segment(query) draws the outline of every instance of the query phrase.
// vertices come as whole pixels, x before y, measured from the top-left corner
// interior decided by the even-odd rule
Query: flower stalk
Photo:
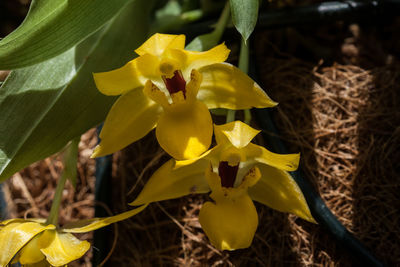
[[[60,180],[57,185],[56,190],[52,204],[49,216],[46,221],[46,224],[50,224],[57,225],[58,221],[59,213],[59,208],[61,201],[63,192],[67,178],[67,174],[66,176],[64,172],[60,179]]]

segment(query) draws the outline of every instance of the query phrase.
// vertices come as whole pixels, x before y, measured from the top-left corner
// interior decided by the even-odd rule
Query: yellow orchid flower
[[[271,107],[276,105],[260,87],[249,77],[231,64],[223,63],[227,58],[230,51],[223,43],[205,52],[197,52],[184,50],[185,42],[185,35],[156,34],[151,37],[135,51],[139,56],[120,68],[112,71],[93,74],[96,85],[100,92],[106,95],[121,95],[114,104],[106,118],[103,128],[100,134],[101,142],[95,149],[92,157],[104,156],[119,150],[143,137],[154,128],[156,128],[156,136],[161,147],[172,156],[177,159],[187,159],[197,157],[207,150],[211,143],[213,130],[211,117],[208,110],[213,108],[242,109]]]
[[[146,205],[114,216],[103,218],[97,218],[70,223],[59,229],[54,225],[50,224],[46,224],[44,219],[13,219],[0,222],[0,267],[8,266],[9,264],[18,262],[25,266],[63,266],[83,256],[90,247],[90,243],[86,241],[81,241],[70,233],[83,233],[95,230],[108,225],[128,218],[135,215],[144,209]]]
[[[231,250],[250,246],[258,224],[258,217],[252,199],[279,211],[292,213],[308,221],[315,223],[301,190],[288,172],[297,170],[300,154],[288,154],[284,155],[273,153],[262,147],[251,143],[252,139],[260,132],[239,121],[236,121],[219,126],[215,125],[214,129],[217,145],[199,157],[191,160],[179,161],[170,160],[158,169],[149,180],[135,201],[130,205],[138,205],[175,198],[193,193],[206,193],[212,190],[211,197],[215,202],[206,202],[200,210],[199,220],[205,232],[214,246],[221,250]]]

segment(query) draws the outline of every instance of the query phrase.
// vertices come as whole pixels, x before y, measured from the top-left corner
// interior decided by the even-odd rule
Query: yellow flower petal
[[[249,247],[252,241],[258,225],[258,215],[253,203],[249,196],[243,195],[242,197],[238,198],[234,201],[217,203],[206,202],[200,210],[199,219],[201,226],[213,245],[218,249],[223,250],[232,250]]]
[[[173,157],[180,160],[197,157],[207,150],[211,143],[213,129],[211,116],[206,106],[202,103],[198,101],[194,101],[186,110],[182,110],[176,111],[171,109],[171,111],[167,110],[160,117],[156,130],[157,139],[161,147],[169,154]]]
[[[31,264],[37,263],[45,259],[45,258],[44,254],[40,251],[38,244],[38,242],[40,234],[38,235],[37,235],[26,244],[18,254],[19,254],[19,260],[18,260],[22,265]]]
[[[252,241],[258,225],[258,216],[254,205],[247,193],[248,187],[255,185],[260,178],[260,174],[258,168],[252,168],[244,178],[241,184],[238,188],[225,188],[221,187],[221,178],[209,168],[206,172],[206,178],[212,190],[211,196],[216,203],[206,202],[200,210],[199,218],[200,224],[214,246],[221,250],[231,250],[249,247]]]
[[[218,144],[223,144],[230,143],[237,148],[242,148],[248,145],[251,141],[260,131],[255,129],[244,123],[240,121],[235,121],[226,124],[220,125],[214,125],[215,136]]]
[[[101,132],[100,134],[101,142],[95,149],[92,157],[97,157],[109,154],[121,149],[130,144],[138,140],[144,136],[155,127],[160,113],[162,112],[162,108],[143,94],[142,90],[133,90],[123,95],[116,101],[108,114]]]
[[[304,197],[300,189],[289,173],[263,164],[256,164],[261,171],[262,177],[255,186],[249,188],[249,194],[252,199],[279,211],[292,213],[308,221],[315,223],[315,221],[311,214]]]
[[[204,153],[202,154],[198,157],[192,158],[193,159],[175,161],[175,164],[174,169],[178,169],[185,166],[188,166],[200,160],[201,159],[205,159],[210,160],[213,164],[218,165],[219,161],[219,156],[218,156],[224,148],[220,145],[216,145],[216,146],[208,150]]]
[[[170,55],[184,63],[182,69],[185,79],[188,79],[190,72],[194,69],[199,69],[205,66],[213,64],[218,63],[224,62],[228,57],[230,51],[225,44],[221,44],[207,51],[201,52],[175,49],[169,52],[172,54]]]
[[[45,226],[41,224],[33,222],[23,222],[21,223],[16,222],[12,223],[9,223],[2,228],[0,232],[0,252],[0,266],[6,266],[22,247],[38,234],[48,229],[54,229],[56,226],[52,225]]]
[[[244,73],[233,65],[226,63],[216,63],[218,64],[208,65],[198,70],[203,76],[203,80],[198,95],[198,99],[205,103],[210,109],[219,108],[234,109],[232,110],[243,109],[248,109],[253,107],[260,108],[272,107],[277,105],[277,103],[270,99],[268,95],[262,90],[260,86]]]
[[[107,226],[110,224],[124,220],[133,216],[137,214],[143,210],[147,207],[147,205],[143,205],[143,206],[136,208],[126,212],[124,212],[114,216],[102,218],[96,218],[85,220],[83,220],[67,224],[62,228],[62,232],[71,233],[83,233],[96,230],[103,227]]]
[[[99,91],[106,95],[118,95],[123,94],[129,91],[143,86],[145,81],[144,79],[140,79],[141,75],[137,67],[137,59],[134,59],[122,67],[113,71],[97,73],[93,73],[94,80]]]
[[[274,153],[269,151],[263,147],[250,143],[243,149],[247,157],[247,160],[253,160],[265,164],[272,166],[279,169],[289,171],[293,171],[297,169],[299,164],[300,157],[300,153],[294,154],[280,154]]]
[[[61,266],[65,265],[74,260],[78,259],[84,255],[90,247],[90,243],[86,241],[81,241],[75,237],[71,234],[67,233],[59,233],[55,230],[48,230],[41,235],[40,239],[51,239],[51,241],[47,247],[41,248],[41,252],[46,256],[46,260],[53,266]]]
[[[165,93],[159,89],[159,87],[155,85],[152,81],[148,80],[146,83],[144,88],[143,89],[143,94],[153,101],[159,105],[161,105],[164,109],[168,108],[170,104],[168,101],[168,99]]]
[[[46,222],[46,219],[40,218],[30,218],[26,219],[18,218],[13,218],[15,219],[11,219],[5,220],[0,222],[0,226],[4,226],[11,223],[24,223],[29,222],[42,223],[42,224]]]
[[[176,198],[193,193],[205,193],[209,191],[208,185],[204,177],[204,172],[209,163],[204,160],[200,160],[189,166],[182,167],[178,169],[173,169],[174,165],[174,160],[170,160],[159,168],[148,181],[139,195],[130,205],[137,205]]]
[[[161,74],[159,68],[160,61],[157,56],[156,56],[149,54],[145,54],[135,59],[136,60],[136,64],[139,71],[138,75],[139,74],[143,76],[146,81],[147,79],[156,80],[161,79]]]
[[[165,50],[170,49],[184,49],[185,43],[185,35],[179,35],[161,34],[157,33],[153,35],[150,38],[138,48],[134,51],[139,55],[143,55],[147,53],[154,55],[159,56],[163,54]]]

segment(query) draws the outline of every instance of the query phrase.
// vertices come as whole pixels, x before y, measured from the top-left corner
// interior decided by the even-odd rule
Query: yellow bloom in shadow
[[[25,266],[63,266],[83,256],[90,247],[90,243],[86,241],[81,241],[70,233],[83,233],[95,230],[108,225],[128,218],[135,215],[144,209],[146,205],[111,217],[89,219],[68,224],[61,228],[57,228],[54,224],[45,224],[45,220],[41,219],[13,219],[0,222],[0,267],[8,266],[9,264],[18,262]]]
[[[280,211],[292,213],[308,221],[315,223],[301,190],[288,172],[296,170],[298,166],[300,154],[277,154],[250,142],[260,132],[239,121],[214,127],[217,145],[197,158],[181,161],[170,160],[158,169],[149,180],[135,201],[130,205],[139,205],[179,197],[193,193],[206,193],[211,190],[210,196],[214,202],[206,202],[200,210],[199,220],[205,232],[214,246],[222,250],[231,250],[248,247],[251,243],[258,224],[258,217],[253,200]]]
[[[223,43],[205,52],[184,51],[185,35],[155,34],[135,51],[139,56],[120,68],[112,71],[94,74],[94,80],[99,91],[106,95],[121,95],[114,104],[107,117],[100,135],[101,141],[94,151],[92,157],[107,155],[121,149],[144,136],[155,127],[158,141],[161,147],[174,158],[182,160],[197,157],[207,150],[211,143],[213,130],[211,117],[208,109],[217,108],[240,109],[272,107],[276,105],[258,85],[244,73],[232,65],[224,62],[227,58],[230,51]]]

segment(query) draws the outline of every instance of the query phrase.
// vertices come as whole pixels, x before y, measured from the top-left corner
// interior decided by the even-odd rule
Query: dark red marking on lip
[[[167,78],[164,76],[162,76],[164,82],[170,94],[171,95],[180,91],[182,91],[185,98],[186,98],[186,82],[183,77],[181,71],[177,70],[174,72],[174,76],[171,78]]]
[[[219,175],[221,179],[221,186],[226,188],[233,187],[235,182],[238,170],[239,165],[234,166],[230,166],[227,161],[221,161],[218,168]]]

